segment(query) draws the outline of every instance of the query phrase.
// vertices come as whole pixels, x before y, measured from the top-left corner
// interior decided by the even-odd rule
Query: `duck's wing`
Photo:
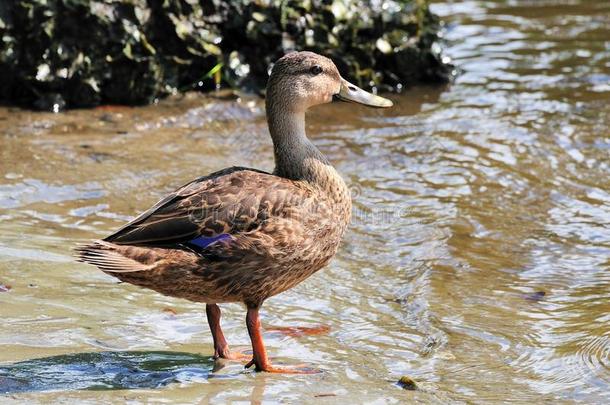
[[[203,248],[214,242],[257,229],[271,216],[278,215],[288,206],[294,205],[294,198],[307,200],[306,191],[298,188],[294,182],[268,173],[247,168],[233,167],[195,180],[185,185],[161,200],[151,208],[103,240],[120,245],[157,246],[188,245],[194,247]]]

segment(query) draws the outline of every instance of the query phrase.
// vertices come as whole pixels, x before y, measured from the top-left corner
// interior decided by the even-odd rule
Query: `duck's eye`
[[[318,65],[315,65],[311,67],[310,71],[313,75],[317,75],[323,72],[322,67]]]

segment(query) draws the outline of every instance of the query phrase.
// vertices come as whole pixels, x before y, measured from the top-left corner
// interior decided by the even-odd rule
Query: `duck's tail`
[[[76,259],[81,262],[87,263],[96,266],[104,272],[117,273],[126,273],[151,270],[154,266],[154,260],[151,260],[149,249],[132,246],[119,245],[100,240],[96,240],[91,243],[77,246],[74,250]]]

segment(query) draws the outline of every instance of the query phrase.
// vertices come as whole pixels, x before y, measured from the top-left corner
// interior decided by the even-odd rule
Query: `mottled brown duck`
[[[151,289],[166,295],[206,303],[206,312],[214,343],[214,357],[233,359],[241,357],[230,351],[220,326],[220,303],[243,302],[247,309],[246,324],[252,343],[253,355],[246,367],[255,366],[256,370],[272,372],[300,372],[297,368],[273,367],[268,359],[260,330],[259,309],[265,300],[298,284],[325,266],[336,253],[350,218],[351,210],[350,192],[341,177],[319,150],[310,142],[305,133],[305,112],[309,107],[330,102],[335,98],[375,107],[391,107],[391,101],[366,92],[343,79],[331,59],[309,52],[293,52],[283,57],[274,64],[267,86],[266,107],[268,124],[273,144],[276,165],[273,173],[242,167],[232,167],[199,178],[181,187],[108,237],[77,248],[78,258],[123,281]]]

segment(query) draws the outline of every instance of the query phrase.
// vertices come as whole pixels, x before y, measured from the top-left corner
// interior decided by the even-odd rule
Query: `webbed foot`
[[[245,369],[254,366],[256,371],[260,371],[272,373],[293,374],[317,374],[322,372],[321,370],[315,369],[305,364],[295,365],[290,365],[276,366],[272,365],[268,362],[260,365],[256,364],[254,357],[252,360],[245,365]]]
[[[224,359],[234,361],[246,362],[252,360],[252,352],[250,349],[234,350],[229,350],[228,346],[224,347],[226,348],[221,349],[217,349],[214,354],[214,359]]]

